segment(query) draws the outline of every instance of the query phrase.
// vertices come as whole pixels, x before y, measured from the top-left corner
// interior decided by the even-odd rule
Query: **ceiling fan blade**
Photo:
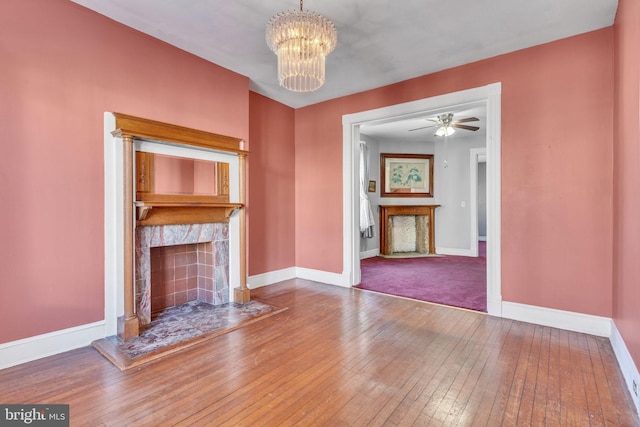
[[[460,120],[455,120],[454,123],[462,123],[475,121],[479,121],[479,119],[475,117],[467,117],[469,118],[458,119]]]
[[[476,126],[463,125],[458,123],[454,123],[450,126],[457,128],[473,131],[476,131],[480,128]]]
[[[418,127],[420,128],[409,129],[409,131],[414,131],[424,129],[435,127],[435,125],[430,125],[432,126]]]

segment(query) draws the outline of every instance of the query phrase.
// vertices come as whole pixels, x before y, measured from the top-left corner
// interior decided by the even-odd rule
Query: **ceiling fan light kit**
[[[308,92],[315,91],[325,83],[325,57],[335,49],[337,41],[337,34],[334,24],[322,15],[309,11],[303,11],[303,4],[301,0],[299,11],[292,10],[279,13],[272,17],[268,22],[265,35],[267,45],[277,55],[278,79],[280,86],[295,92]]]
[[[461,124],[468,122],[479,121],[479,119],[475,117],[470,117],[457,120],[453,120],[454,116],[453,113],[445,113],[437,116],[437,119],[425,119],[428,121],[434,122],[434,125],[411,129],[408,131],[413,131],[435,127],[439,128],[435,132],[435,136],[449,136],[456,132],[454,128],[472,131],[477,131],[480,127]]]
[[[443,126],[439,127],[435,134],[437,136],[448,136],[452,135],[455,131],[453,127],[446,125],[447,126]]]

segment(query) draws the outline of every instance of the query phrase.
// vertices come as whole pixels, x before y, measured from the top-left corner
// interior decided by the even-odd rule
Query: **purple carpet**
[[[361,283],[355,287],[359,288],[394,295],[486,312],[486,242],[480,242],[479,251],[479,257],[449,256],[412,258],[390,258],[377,257],[361,260]]]

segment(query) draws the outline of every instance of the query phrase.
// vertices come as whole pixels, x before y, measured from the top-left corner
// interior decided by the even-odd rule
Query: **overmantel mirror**
[[[217,161],[204,160],[142,151],[135,151],[136,175],[136,192],[135,197],[137,225],[156,225],[176,223],[224,222],[235,209],[242,206],[237,203],[230,203],[229,190],[229,163]]]

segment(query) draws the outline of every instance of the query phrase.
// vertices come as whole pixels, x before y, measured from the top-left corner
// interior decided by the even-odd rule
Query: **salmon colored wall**
[[[216,165],[217,163],[205,160],[193,160],[194,174],[193,178],[194,182],[193,190],[194,194],[207,195],[218,194],[217,186]]]
[[[623,338],[636,366],[640,367],[640,311],[638,307],[640,300],[640,262],[640,222],[638,221],[640,209],[640,170],[638,163],[640,156],[640,26],[640,3],[632,0],[620,0],[615,23],[616,59],[616,87],[614,153],[615,214],[614,219],[614,302],[613,317],[617,328]]]
[[[284,105],[256,93],[250,91],[250,132],[249,149],[251,153],[248,158],[248,207],[247,211],[248,225],[248,271],[250,276],[274,271],[295,266],[295,187],[296,172],[294,149],[294,110]]]
[[[102,320],[104,316],[104,223],[103,112],[115,111],[246,139],[249,134],[248,79],[123,26],[67,0],[2,0],[0,5],[0,139],[2,146],[0,160],[0,343]]]
[[[333,100],[296,110],[296,266],[342,273],[342,115],[363,111],[485,85],[502,81],[502,296],[507,301],[610,317],[612,313],[612,141],[613,77],[613,29],[601,30],[481,61],[366,92]]]
[[[296,110],[295,129],[295,149],[296,175],[295,202],[296,216],[295,229],[296,251],[296,266],[338,273],[342,273],[342,243],[343,239],[342,216],[342,116],[347,111],[342,103],[346,98],[335,100]]]
[[[217,194],[216,179],[216,162],[206,160],[202,160],[155,154],[153,170],[154,174],[152,191],[161,194],[182,194],[213,195]]]
[[[195,172],[194,167],[194,160],[169,156],[155,155],[153,169],[154,174],[153,185],[153,191],[163,194],[193,194],[195,181],[194,176]]]

